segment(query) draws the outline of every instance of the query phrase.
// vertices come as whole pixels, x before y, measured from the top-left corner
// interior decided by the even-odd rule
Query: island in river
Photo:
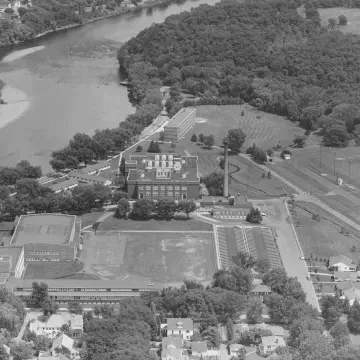
[[[63,31],[50,34],[13,47],[0,49],[0,59],[15,51],[31,48],[35,46],[44,46],[44,49],[7,63],[0,62],[0,77],[7,84],[24,92],[30,100],[30,105],[19,118],[0,130],[0,166],[13,165],[23,159],[29,160],[32,164],[41,166],[44,172],[51,170],[49,162],[52,151],[63,147],[77,131],[92,134],[95,129],[114,128],[135,110],[128,100],[127,89],[118,83],[124,79],[120,72],[116,57],[116,53],[121,44],[152,24],[162,22],[167,16],[189,10],[196,5],[205,4],[213,5],[216,0],[199,0],[182,3],[172,3],[165,6],[145,9],[141,12],[131,12]]]

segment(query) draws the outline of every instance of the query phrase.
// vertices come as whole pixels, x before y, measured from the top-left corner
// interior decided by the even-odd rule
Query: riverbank
[[[15,51],[8,55],[2,59],[2,62],[10,62],[26,56],[33,53],[44,49],[46,47],[42,46],[38,46],[27,49],[26,49]]]
[[[6,104],[0,104],[0,129],[3,128],[18,118],[27,110],[30,105],[30,102],[28,98],[26,93],[14,87],[5,84],[1,91],[1,98]]]

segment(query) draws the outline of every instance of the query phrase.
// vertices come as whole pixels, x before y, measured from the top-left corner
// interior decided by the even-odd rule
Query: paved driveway
[[[311,281],[307,280],[308,270],[305,261],[300,259],[302,255],[302,251],[298,244],[297,238],[295,233],[287,210],[283,201],[278,199],[272,200],[253,200],[254,205],[260,207],[261,211],[267,214],[267,217],[263,217],[263,225],[275,228],[278,236],[277,239],[277,243],[284,267],[289,276],[293,277],[297,277],[303,288],[306,294],[306,300],[317,309],[319,309],[318,300],[317,302],[316,294]]]

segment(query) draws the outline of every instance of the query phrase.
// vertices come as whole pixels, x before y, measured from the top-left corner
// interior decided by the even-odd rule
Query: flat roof
[[[0,231],[12,231],[14,227],[14,222],[0,222]]]
[[[70,236],[77,217],[75,215],[55,214],[35,214],[33,215],[22,215],[19,220],[12,238],[11,244],[32,244],[37,243],[60,244],[67,244],[71,241]]]
[[[105,168],[106,167],[110,167],[110,162],[108,161],[103,161],[101,162],[97,162],[99,163],[89,165],[84,168],[80,169],[81,172],[87,173],[93,171],[94,171]]]
[[[14,271],[16,267],[17,263],[23,249],[23,247],[0,247],[0,257],[11,257],[11,267],[10,271]]]
[[[69,179],[62,182],[55,184],[51,185],[50,188],[51,189],[54,191],[60,190],[73,185],[78,184],[78,181],[74,179]]]
[[[175,127],[180,125],[192,112],[196,111],[196,108],[190,107],[184,107],[177,113],[176,113],[165,127]]]
[[[79,180],[80,181],[95,181],[101,183],[105,183],[109,181],[109,180],[100,176],[86,174],[80,171],[78,171],[72,170],[74,171],[69,172],[68,176],[73,177]]]
[[[145,280],[128,279],[120,280],[83,280],[61,279],[18,279],[12,283],[14,287],[27,288],[31,288],[33,282],[42,282],[48,284],[49,291],[52,289],[70,289],[75,288],[92,289],[115,288],[119,289],[122,288],[134,289],[143,288],[152,288],[155,292],[158,288],[156,283],[154,283],[154,286],[149,286],[150,280],[145,281]]]

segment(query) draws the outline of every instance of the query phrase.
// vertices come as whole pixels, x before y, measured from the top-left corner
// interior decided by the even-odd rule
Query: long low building
[[[11,284],[12,290],[16,296],[18,296],[24,301],[31,301],[32,295],[32,282],[45,283],[48,285],[48,292],[50,299],[59,304],[73,302],[77,302],[85,304],[101,304],[105,303],[112,304],[116,304],[125,297],[134,296],[139,296],[143,293],[150,292],[159,291],[159,287],[155,284],[150,284],[146,281],[140,281],[131,279],[119,280],[89,280],[48,279],[38,280],[16,280]]]

